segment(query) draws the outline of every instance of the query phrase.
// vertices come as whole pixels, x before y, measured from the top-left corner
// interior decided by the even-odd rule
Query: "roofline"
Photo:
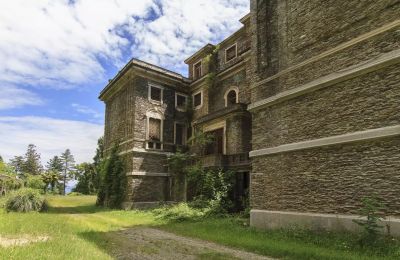
[[[247,14],[239,20],[243,25],[249,18],[250,20],[251,14],[251,13],[249,13]]]
[[[147,70],[149,69],[154,72],[170,78],[184,82],[189,82],[189,79],[185,77],[180,74],[153,64],[134,58],[132,58],[117,74],[104,88],[100,93],[99,98],[99,99],[103,99],[102,98],[107,91],[111,88],[113,84],[119,80],[131,67],[136,67]]]
[[[190,62],[193,59],[200,54],[207,48],[214,48],[215,46],[215,45],[208,43],[199,50],[193,54],[188,58],[185,60],[184,61],[186,64]]]

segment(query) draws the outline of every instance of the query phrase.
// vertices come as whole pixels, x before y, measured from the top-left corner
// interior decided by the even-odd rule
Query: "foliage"
[[[75,175],[78,182],[76,186],[72,191],[87,195],[96,194],[98,189],[98,179],[94,164],[87,163],[83,163],[76,166],[76,170]]]
[[[13,211],[18,212],[43,211],[47,209],[47,202],[40,194],[37,190],[27,188],[23,188],[18,190],[11,193],[8,198],[5,205],[7,212]]]
[[[212,52],[205,57],[204,60],[208,65],[208,71],[209,71],[206,77],[206,85],[207,87],[212,89],[212,88],[216,87],[217,83],[217,79],[216,75],[218,64],[218,54],[220,47],[220,45],[217,45]]]
[[[43,180],[42,176],[32,175],[26,175],[25,183],[25,187],[42,191],[42,190],[45,191],[46,184],[45,183]]]
[[[104,162],[101,173],[101,183],[99,188],[97,204],[106,206],[112,208],[120,208],[125,198],[126,193],[127,185],[126,175],[124,169],[124,164],[122,159],[118,153],[118,147],[117,145],[112,148],[109,158],[108,157]]]
[[[190,152],[194,155],[200,155],[204,154],[205,149],[209,144],[213,142],[214,138],[215,137],[211,134],[206,132],[198,131],[194,131],[194,132],[190,138],[189,137],[188,142],[190,145]]]
[[[73,177],[75,168],[75,163],[74,158],[70,150],[68,149],[66,149],[64,153],[61,154],[62,170],[63,193],[64,196],[66,193],[66,185],[67,181],[71,179]]]
[[[185,174],[185,170],[187,166],[191,156],[178,150],[177,152],[173,154],[168,157],[168,163],[169,171],[173,174],[175,174],[180,175]]]
[[[379,238],[380,232],[383,227],[382,225],[379,225],[379,221],[384,220],[384,215],[380,212],[384,209],[384,205],[374,196],[370,197],[366,197],[361,200],[363,205],[359,212],[359,214],[366,219],[352,220],[357,224],[363,229],[363,234],[359,241],[362,246],[370,246],[376,244]]]
[[[57,193],[56,188],[60,177],[60,173],[59,172],[55,170],[49,169],[43,174],[42,175],[43,182],[45,183],[45,190],[46,192],[49,188],[50,185],[50,191],[53,193]]]
[[[186,203],[181,203],[171,206],[166,206],[152,210],[152,213],[158,217],[159,218],[164,220],[175,221],[195,220],[205,216],[206,211],[201,209],[198,209],[191,207]]]
[[[80,196],[85,195],[85,194],[78,192],[73,191],[73,192],[68,193],[68,196]]]
[[[191,189],[193,197],[192,205],[195,207],[206,207],[210,208],[209,214],[223,215],[232,211],[234,206],[231,195],[233,189],[235,172],[229,171],[205,169],[199,165],[194,165],[188,168],[187,175],[190,189]]]
[[[10,160],[10,164],[14,169],[18,175],[23,175],[25,161],[24,163],[24,157],[22,156],[14,156],[14,158]]]
[[[37,152],[36,147],[34,144],[29,144],[26,152],[24,157],[24,161],[23,165],[22,170],[24,174],[38,175],[42,173],[41,172],[43,168],[40,161],[40,154]]]

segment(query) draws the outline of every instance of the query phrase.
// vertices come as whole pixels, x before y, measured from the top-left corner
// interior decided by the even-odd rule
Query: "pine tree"
[[[66,184],[68,180],[70,180],[73,175],[75,168],[74,169],[75,163],[74,158],[72,154],[69,149],[66,149],[64,153],[63,152],[61,156],[62,166],[62,170],[63,190],[63,195],[66,195]]]
[[[36,150],[36,146],[33,144],[29,144],[25,155],[24,160],[23,172],[26,173],[34,175],[38,175],[40,174],[42,170],[42,166],[40,160],[40,155]]]
[[[19,175],[23,175],[24,167],[25,163],[24,158],[23,156],[14,156],[14,158],[10,160],[10,165],[14,168],[15,172]]]
[[[59,185],[59,180],[62,179],[63,167],[63,162],[59,156],[54,156],[54,157],[50,159],[47,163],[46,168],[47,170],[44,177],[44,181],[46,182],[47,186],[51,185],[50,186],[51,191],[54,192],[55,191],[55,187]]]

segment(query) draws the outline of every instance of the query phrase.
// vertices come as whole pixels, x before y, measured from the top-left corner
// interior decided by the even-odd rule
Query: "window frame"
[[[225,63],[229,62],[236,58],[237,58],[238,53],[237,42],[236,42],[230,46],[226,48],[225,49],[224,54],[225,52]],[[227,59],[227,54],[228,50],[232,48],[233,47],[235,47],[235,56],[232,58],[228,60]]]
[[[146,144],[145,146],[147,150],[163,150],[163,143],[164,125],[164,120],[161,116],[153,115],[147,115],[146,118]],[[149,130],[150,118],[160,120],[160,149],[158,149],[153,147],[149,147],[149,142],[151,141],[149,135]]]
[[[182,133],[183,137],[182,135],[182,144],[180,144],[183,146],[187,144],[187,128],[188,130],[187,124],[183,123],[184,122],[175,121],[174,124],[174,144],[176,145],[180,145],[176,143],[176,127],[177,125],[181,125],[183,126]]]
[[[163,96],[164,88],[161,86],[151,83],[149,83],[148,86],[148,99],[151,103],[158,104],[163,104]],[[153,100],[151,97],[151,90],[152,88],[156,88],[160,89],[161,93],[160,94],[160,101],[156,100]]]
[[[200,60],[193,64],[192,71],[193,75],[193,79],[196,80],[202,77],[203,72],[202,69],[202,61],[200,58]],[[196,75],[195,68],[197,64],[200,64],[200,73],[199,77],[196,77]]]
[[[196,92],[192,95],[193,105],[193,109],[195,110],[200,109],[203,105],[203,90],[201,90]],[[195,96],[197,95],[200,94],[201,96],[200,105],[196,106],[195,105]]]
[[[188,99],[188,95],[182,93],[176,92],[175,93],[175,109],[179,111],[184,112],[187,110]],[[185,106],[183,108],[178,106],[178,96],[182,96],[185,97]]]
[[[229,106],[228,105],[228,95],[231,91],[235,91],[236,95],[236,104],[240,103],[239,102],[239,91],[238,87],[234,86],[229,88],[228,88],[225,93],[224,96],[225,103],[225,107]]]

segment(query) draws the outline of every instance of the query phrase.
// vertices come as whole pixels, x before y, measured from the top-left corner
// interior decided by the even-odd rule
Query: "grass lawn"
[[[287,259],[400,259],[400,250],[396,248],[380,257],[372,251],[365,252],[361,250],[349,249],[347,245],[352,238],[333,234],[327,235],[314,235],[307,233],[271,231],[267,232],[257,231],[247,226],[245,220],[236,218],[214,219],[207,219],[196,222],[192,221],[168,223],[164,220],[159,220],[152,212],[108,210],[94,207],[95,197],[90,196],[48,197],[51,207],[47,213],[7,213],[0,208],[0,238],[16,238],[26,235],[33,236],[46,236],[50,239],[46,242],[33,243],[23,246],[0,248],[0,259],[110,259],[109,249],[113,240],[106,234],[129,227],[142,226],[154,226],[181,235],[199,238],[269,256]]]

